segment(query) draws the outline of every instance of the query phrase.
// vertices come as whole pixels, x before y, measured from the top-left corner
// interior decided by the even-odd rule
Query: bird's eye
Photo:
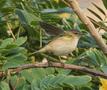
[[[74,34],[78,34],[78,32],[74,32]]]
[[[80,33],[76,30],[71,31],[75,34],[79,34]]]

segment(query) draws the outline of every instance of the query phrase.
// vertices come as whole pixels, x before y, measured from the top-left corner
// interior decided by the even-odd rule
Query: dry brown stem
[[[90,33],[96,41],[99,46],[106,55],[107,53],[107,45],[106,44],[99,33],[98,32],[91,21],[89,19],[83,12],[79,6],[78,2],[75,0],[64,0],[64,4],[65,3],[70,7],[73,9],[73,10],[78,16],[81,20],[87,27]]]
[[[75,70],[83,72],[96,76],[100,76],[107,79],[107,75],[99,71],[98,71],[84,67],[71,64],[63,64],[62,66],[62,63],[51,62],[51,64],[47,62],[46,63],[42,63],[32,64],[27,64],[14,68],[12,68],[8,69],[8,70],[10,74],[11,75],[21,72],[23,70],[33,68],[46,68],[53,67],[67,69],[71,70]],[[0,78],[4,77],[5,76],[9,74],[5,74],[7,73],[1,71],[0,74]]]

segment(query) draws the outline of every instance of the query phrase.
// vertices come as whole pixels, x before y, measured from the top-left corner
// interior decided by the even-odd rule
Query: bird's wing
[[[54,36],[56,36],[64,33],[64,30],[54,26],[45,22],[40,22],[40,26],[44,29],[47,34]]]

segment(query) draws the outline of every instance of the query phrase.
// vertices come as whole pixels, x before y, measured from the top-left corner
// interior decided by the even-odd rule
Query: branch
[[[94,26],[87,16],[84,14],[79,6],[78,2],[75,0],[64,0],[65,5],[66,4],[73,9],[73,10],[78,16],[81,20],[87,27],[90,33],[94,38],[99,46],[106,55],[107,53],[107,46],[103,39],[102,38],[99,34]]]
[[[8,72],[12,75],[18,73],[23,70],[33,68],[46,68],[51,67],[60,68],[72,70],[78,70],[79,71],[88,73],[95,76],[100,76],[107,79],[107,75],[101,72],[91,69],[84,67],[71,64],[63,64],[62,66],[62,63],[50,62],[52,63],[45,62],[47,63],[43,63],[31,64],[26,64],[19,67],[13,68],[8,69]],[[0,74],[0,78],[1,78],[7,75],[6,73],[1,71]]]

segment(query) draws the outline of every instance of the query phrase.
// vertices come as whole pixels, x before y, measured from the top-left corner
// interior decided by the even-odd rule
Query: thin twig
[[[7,25],[7,26],[9,30],[9,32],[12,36],[15,42],[16,39],[14,35],[10,26],[8,22]]]
[[[95,39],[97,43],[104,53],[107,54],[107,45],[106,44],[96,29],[93,24],[89,19],[83,12],[79,6],[78,2],[75,0],[63,0],[65,4],[66,4],[73,9],[73,10],[78,16],[81,20],[87,27],[90,33]]]
[[[33,68],[47,68],[51,67],[60,68],[72,70],[75,70],[88,73],[95,76],[100,76],[107,79],[107,75],[99,71],[98,71],[84,67],[71,64],[63,64],[62,66],[62,63],[51,62],[51,63],[46,62],[44,63],[31,64],[27,64],[14,68],[12,68],[8,69],[11,75],[14,74],[21,72],[23,70]],[[1,71],[0,73],[0,77],[3,77],[7,75],[5,73]]]

